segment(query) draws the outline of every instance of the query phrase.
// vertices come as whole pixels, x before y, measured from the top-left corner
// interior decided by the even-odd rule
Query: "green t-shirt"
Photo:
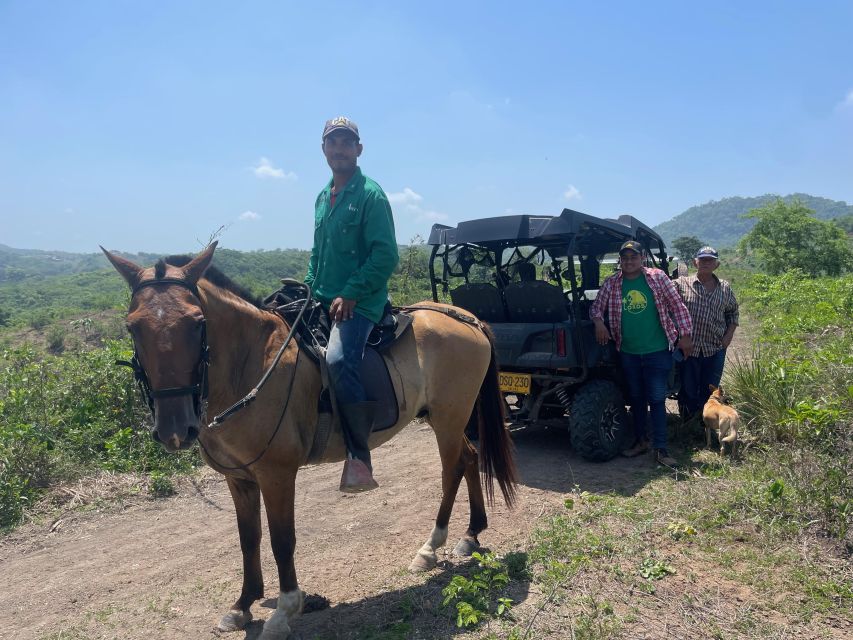
[[[621,350],[627,353],[640,355],[669,349],[669,344],[666,335],[662,327],[652,292],[644,276],[640,276],[632,280],[622,277],[622,308],[621,321],[622,337]]]

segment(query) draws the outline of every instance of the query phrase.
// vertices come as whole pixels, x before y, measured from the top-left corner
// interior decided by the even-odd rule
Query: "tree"
[[[814,212],[797,200],[787,203],[780,199],[749,212],[744,216],[757,219],[756,225],[740,242],[741,253],[753,252],[771,275],[777,275],[793,268],[798,268],[811,277],[823,275],[836,275],[853,268],[853,251],[845,232],[834,223],[815,219]]]
[[[842,216],[833,219],[833,222],[843,229],[848,235],[853,234],[853,214]]]
[[[395,273],[389,283],[389,291],[397,304],[409,304],[430,297],[431,292],[429,287],[428,270],[428,257],[423,238],[417,233],[410,241],[409,245],[402,250],[400,260]]]
[[[676,250],[679,257],[683,261],[690,261],[704,244],[695,236],[681,236],[672,241],[672,247]]]

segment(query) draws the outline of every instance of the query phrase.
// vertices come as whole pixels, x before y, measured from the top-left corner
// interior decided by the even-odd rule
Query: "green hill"
[[[48,251],[13,248],[0,243],[0,284],[10,282],[19,282],[33,278],[77,274],[105,269],[110,266],[102,253],[81,254],[58,251]],[[123,254],[122,255],[141,264],[152,264],[159,256],[152,254]]]
[[[772,193],[756,197],[732,197],[710,202],[692,207],[670,220],[660,224],[655,227],[668,244],[680,236],[695,236],[703,242],[719,247],[727,247],[734,246],[740,238],[750,230],[755,223],[754,219],[743,219],[742,215],[755,208],[764,206],[779,197]],[[798,199],[815,212],[817,219],[829,219],[853,215],[853,206],[846,203],[800,193],[795,193],[782,198],[787,202]]]
[[[113,308],[123,308],[128,302],[127,286],[101,253],[83,254],[14,249],[0,244],[0,326],[22,327],[27,325],[39,328],[56,321]],[[213,264],[258,296],[264,296],[277,289],[281,277],[301,278],[305,275],[310,252],[296,249],[244,252],[220,248],[215,254]],[[123,256],[143,266],[149,266],[162,256],[154,254],[122,254]]]

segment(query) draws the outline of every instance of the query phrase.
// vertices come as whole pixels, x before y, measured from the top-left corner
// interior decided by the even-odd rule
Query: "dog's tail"
[[[720,439],[720,443],[731,443],[737,440],[738,435],[737,430],[737,426],[738,422],[737,418],[733,417],[728,417],[726,421],[729,427],[728,434]]]

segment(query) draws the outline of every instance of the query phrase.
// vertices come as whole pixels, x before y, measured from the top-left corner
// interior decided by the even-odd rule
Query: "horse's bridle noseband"
[[[117,360],[115,364],[131,367],[144,401],[148,406],[154,419],[155,407],[154,400],[158,398],[177,397],[188,395],[192,396],[196,416],[201,416],[204,403],[208,396],[208,381],[209,349],[206,337],[206,321],[202,318],[201,325],[201,350],[199,360],[196,366],[196,383],[189,386],[152,390],[146,373],[140,362],[136,345],[134,340],[134,353],[131,361]],[[168,284],[180,286],[189,290],[196,298],[200,300],[199,290],[195,284],[176,278],[164,277],[140,282],[132,289],[131,300],[142,288],[162,284]]]

